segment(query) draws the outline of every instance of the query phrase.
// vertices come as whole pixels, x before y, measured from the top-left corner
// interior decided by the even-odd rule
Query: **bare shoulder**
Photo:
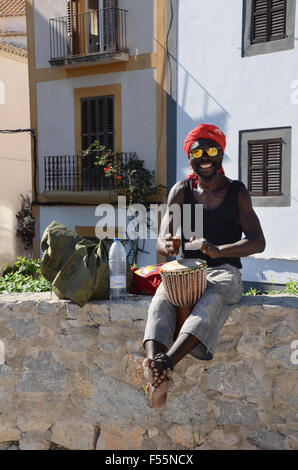
[[[235,180],[239,184],[238,197],[238,203],[239,207],[248,209],[252,209],[252,202],[251,197],[245,185],[241,181]]]
[[[177,204],[182,205],[184,200],[184,181],[178,181],[171,189],[168,196],[168,202],[167,200],[168,205],[175,204]]]

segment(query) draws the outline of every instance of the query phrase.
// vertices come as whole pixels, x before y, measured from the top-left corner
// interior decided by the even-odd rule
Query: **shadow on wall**
[[[16,259],[17,254],[16,237],[16,223],[15,210],[11,204],[6,201],[0,201],[0,275],[2,274],[3,268],[3,264],[8,263],[8,264],[13,263]]]
[[[168,175],[170,182],[169,186],[171,186],[178,180],[184,179],[187,175],[189,171],[189,165],[183,149],[184,140],[187,134],[201,123],[213,124],[217,126],[226,134],[227,130],[228,120],[232,117],[225,107],[218,100],[202,83],[195,75],[180,62],[177,61],[176,42],[172,43],[168,43],[168,48],[166,52],[168,76],[167,79],[167,106],[171,113],[170,119],[171,127],[168,127],[168,141],[172,147],[172,152],[177,153],[177,173],[172,169],[169,170]],[[231,160],[227,153],[224,154],[223,166]],[[162,44],[155,40],[158,47],[163,48]],[[190,96],[195,97],[190,104]],[[178,80],[179,82],[179,96],[178,93]],[[173,140],[178,144],[174,146]],[[219,88],[217,93],[221,94]],[[223,82],[220,86],[224,86]]]

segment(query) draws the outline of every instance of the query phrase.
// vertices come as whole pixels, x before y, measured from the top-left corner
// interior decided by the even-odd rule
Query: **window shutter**
[[[282,147],[282,142],[280,138],[279,140],[270,142],[267,143],[267,148],[266,171],[266,183],[265,194],[276,195],[281,195],[281,169]]]
[[[251,30],[251,43],[257,43],[266,42],[285,38],[286,33],[286,8],[287,0],[253,0]]]
[[[252,35],[251,39],[252,43],[264,42],[267,41],[268,33],[268,17],[269,9],[268,0],[253,0],[252,21]]]
[[[70,38],[72,35],[72,0],[67,0],[67,33]]]
[[[271,40],[281,39],[285,37],[286,29],[286,0],[272,0],[271,24],[270,37]]]
[[[86,150],[95,140],[99,140],[100,144],[105,146],[107,151],[108,150],[114,151],[114,97],[111,95],[107,96],[84,98],[81,99],[81,146],[82,150]]]
[[[248,142],[249,150],[249,171],[248,180],[249,192],[253,195],[263,195],[264,168],[264,142]]]
[[[281,196],[281,185],[282,141],[281,139],[270,139],[272,140],[252,141],[248,141],[248,154],[249,158],[248,173],[248,189],[252,196]]]

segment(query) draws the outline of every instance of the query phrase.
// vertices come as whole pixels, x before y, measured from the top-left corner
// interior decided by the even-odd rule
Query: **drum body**
[[[164,264],[160,272],[161,277],[168,299],[172,304],[177,306],[176,326],[175,330],[174,339],[175,340],[184,322],[191,312],[194,305],[204,292],[207,286],[207,265],[206,261],[199,259],[180,259]]]

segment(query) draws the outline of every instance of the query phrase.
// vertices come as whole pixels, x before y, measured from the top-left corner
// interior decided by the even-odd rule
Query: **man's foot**
[[[172,376],[172,372],[171,369],[164,369],[162,361],[155,361],[149,358],[145,358],[143,362],[144,375],[147,381],[151,384],[156,388],[160,386],[160,385],[165,379],[169,380]]]
[[[172,387],[173,381],[172,379],[168,380],[163,380],[163,382],[157,387],[152,386],[154,385],[149,385],[149,399],[150,405],[152,408],[159,409],[164,407],[166,403],[167,395],[167,393],[170,389]]]

